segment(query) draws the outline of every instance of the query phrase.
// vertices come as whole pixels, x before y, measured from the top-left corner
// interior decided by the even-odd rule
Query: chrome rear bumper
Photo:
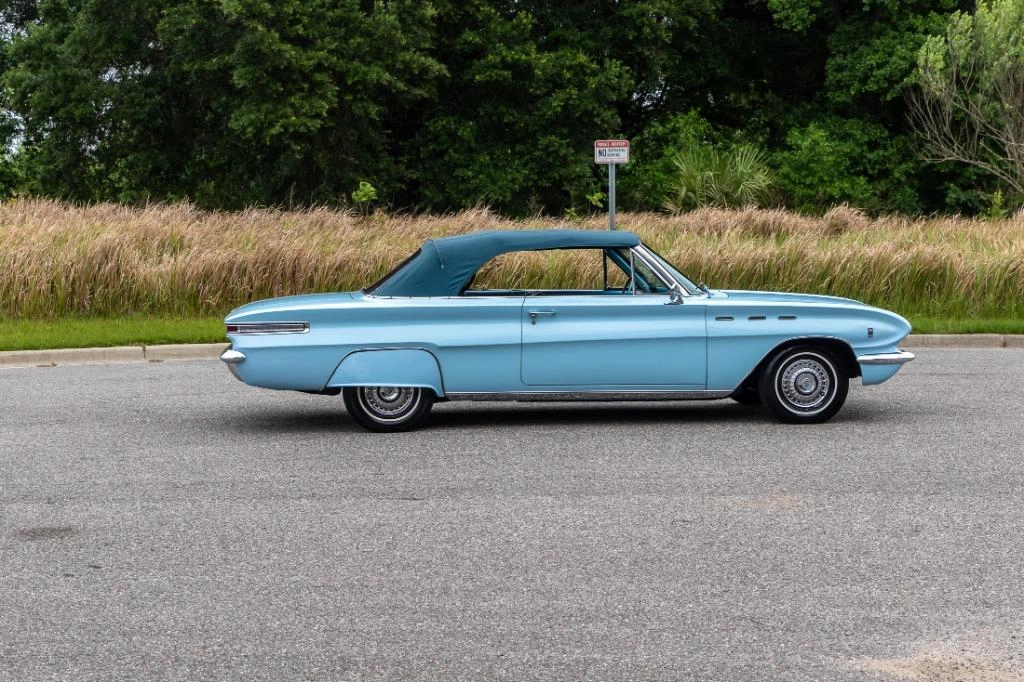
[[[238,372],[237,365],[243,362],[246,358],[245,354],[229,347],[229,348],[222,353],[220,358],[227,366],[233,376],[242,382],[242,380]]]
[[[244,354],[238,351],[229,348],[221,354],[220,359],[224,362],[230,365],[237,364],[242,362],[247,358]]]

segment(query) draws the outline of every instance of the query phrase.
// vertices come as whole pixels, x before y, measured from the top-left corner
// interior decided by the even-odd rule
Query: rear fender
[[[434,355],[428,351],[420,349],[376,349],[352,352],[345,357],[334,372],[326,387],[331,388],[354,386],[395,386],[429,388],[433,390],[438,397],[444,397],[443,384],[439,363]]]

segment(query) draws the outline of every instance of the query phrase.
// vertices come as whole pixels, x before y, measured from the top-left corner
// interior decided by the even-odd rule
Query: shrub
[[[378,198],[376,188],[368,182],[364,181],[360,181],[357,189],[352,192],[352,200],[359,210],[365,213],[371,203]]]
[[[684,150],[720,142],[711,125],[694,110],[684,114],[676,114],[663,121],[655,121],[648,125],[641,134],[631,140],[630,163],[624,166],[620,175],[618,197],[622,210],[656,210],[662,208],[669,198],[669,189],[675,177],[675,157]]]
[[[767,164],[767,157],[764,152],[750,145],[742,144],[726,150],[713,147],[696,147],[679,153],[674,157],[675,175],[669,186],[669,196],[664,205],[667,210],[676,213],[708,206],[724,208],[737,208],[747,206],[761,206],[768,200],[773,184],[772,173]]]
[[[874,213],[890,212],[917,213],[921,208],[914,175],[917,169],[908,139],[891,135],[882,126],[861,120],[830,117],[790,131],[787,137],[788,149],[775,155],[777,185],[788,205],[801,212],[819,214],[838,204],[849,204]]]

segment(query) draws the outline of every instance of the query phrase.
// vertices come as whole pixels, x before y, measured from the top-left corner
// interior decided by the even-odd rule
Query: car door
[[[549,293],[544,295],[527,297],[522,309],[522,380],[527,386],[566,390],[606,390],[623,388],[661,390],[703,390],[706,386],[706,332],[705,305],[702,298],[689,298],[681,303],[673,302],[668,294]]]

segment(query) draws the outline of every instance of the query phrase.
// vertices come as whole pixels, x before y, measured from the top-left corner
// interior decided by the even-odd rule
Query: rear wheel
[[[345,387],[342,392],[346,408],[353,419],[366,429],[377,432],[399,432],[411,430],[423,423],[431,409],[434,399],[433,392],[428,389],[409,387],[371,386],[366,387]]]
[[[844,403],[848,393],[849,379],[836,359],[827,351],[814,347],[796,347],[782,351],[772,359],[759,379],[759,392],[762,402],[781,421],[789,423],[821,423],[827,421],[837,413]]]

